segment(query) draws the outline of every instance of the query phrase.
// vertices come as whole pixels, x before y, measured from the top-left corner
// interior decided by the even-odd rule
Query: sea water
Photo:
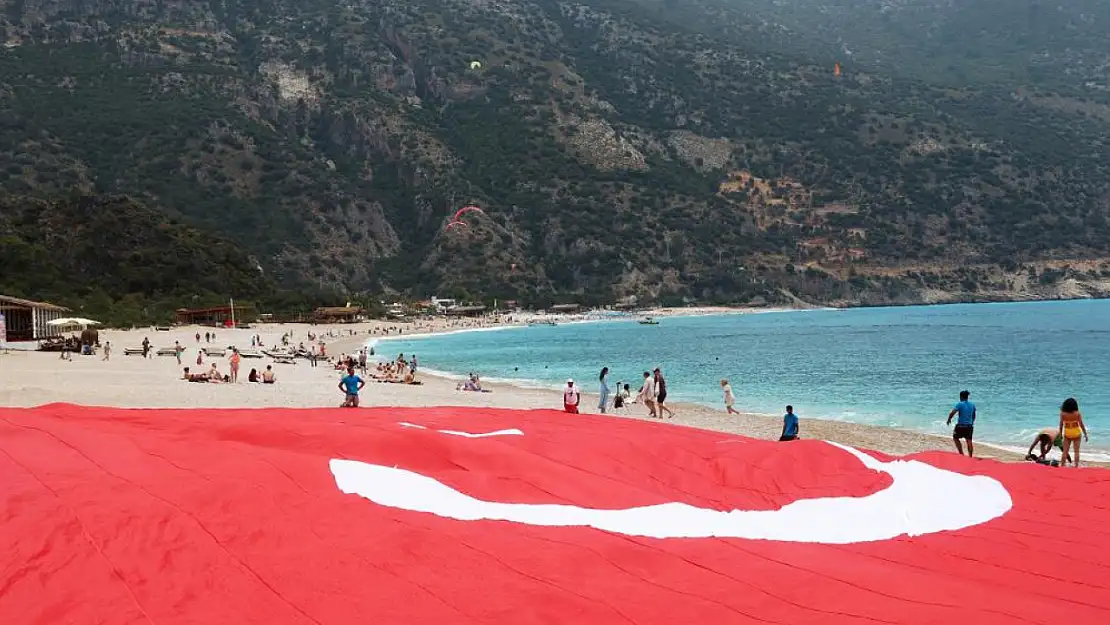
[[[978,409],[975,439],[1025,449],[1038,429],[1058,424],[1059,406],[1066,397],[1077,398],[1091,434],[1091,447],[1110,448],[1110,300],[958,305],[802,311],[662,318],[659,325],[640,325],[633,319],[502,329],[393,340],[378,345],[379,354],[418,353],[421,368],[464,375],[469,372],[522,385],[558,389],[571,377],[587,392],[596,392],[600,368],[610,367],[610,385],[627,381],[635,393],[645,371],[661,366],[667,379],[669,400],[724,408],[719,380],[730,379],[740,411],[778,415],[791,403],[801,416],[906,428],[939,434],[951,431],[944,423],[961,390],[969,390]]]

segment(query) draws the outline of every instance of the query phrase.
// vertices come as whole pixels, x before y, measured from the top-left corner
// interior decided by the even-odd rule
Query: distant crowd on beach
[[[609,385],[609,367],[603,367],[598,375],[599,391],[598,411],[602,414],[608,414],[611,409],[615,411],[627,410],[633,405],[638,404],[647,409],[647,417],[655,419],[673,418],[676,414],[667,403],[668,393],[666,379],[660,366],[650,371],[643,372],[643,378],[639,389],[634,395],[630,383],[617,382],[615,392]],[[800,422],[792,406],[787,406],[783,419],[783,427],[778,441],[796,441],[800,436]],[[563,406],[565,413],[578,414],[582,393],[573,379],[568,379],[563,392]],[[724,396],[726,410],[727,414],[740,414],[734,409],[735,397],[728,379],[722,379],[720,383]]]

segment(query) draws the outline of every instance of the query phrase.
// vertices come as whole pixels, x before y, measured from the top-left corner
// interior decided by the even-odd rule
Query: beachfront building
[[[353,323],[365,317],[365,311],[362,307],[348,306],[342,307],[317,307],[312,315],[316,323]]]
[[[447,298],[440,298],[433,296],[430,301],[432,306],[441,314],[445,313],[450,309],[456,307],[457,303],[455,299]]]
[[[486,308],[484,305],[475,305],[473,306],[454,306],[447,309],[446,314],[452,316],[459,316],[474,317],[479,316],[485,312]]]
[[[62,329],[57,326],[52,326],[47,322],[67,316],[71,311],[64,307],[48,303],[32,301],[9,296],[0,295],[0,312],[4,317],[6,333],[6,342],[34,341],[62,335]]]
[[[254,310],[251,306],[235,304],[233,309],[231,305],[214,307],[190,309],[180,308],[175,311],[175,323],[185,325],[231,326],[232,322],[241,323],[247,321],[249,317],[253,317]]]
[[[575,303],[569,303],[565,304],[558,304],[551,307],[551,311],[557,313],[571,313],[576,312],[580,309],[580,305]]]

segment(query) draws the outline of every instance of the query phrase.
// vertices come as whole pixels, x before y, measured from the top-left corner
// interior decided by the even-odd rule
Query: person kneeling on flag
[[[575,385],[573,379],[568,379],[566,388],[564,391],[564,408],[566,413],[577,414],[579,413],[578,407],[580,400],[580,394],[579,390]]]
[[[345,392],[345,399],[343,403],[340,407],[350,407],[357,408],[359,405],[359,392],[365,385],[365,381],[356,375],[353,366],[349,366],[347,370],[347,375],[341,379],[338,386],[341,391]]]

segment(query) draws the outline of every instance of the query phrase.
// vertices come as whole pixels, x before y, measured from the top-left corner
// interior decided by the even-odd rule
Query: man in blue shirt
[[[798,417],[794,414],[792,406],[788,405],[784,416],[783,429],[779,441],[792,441],[797,439],[799,435],[799,422]]]
[[[341,407],[359,407],[359,391],[365,386],[365,382],[359,377],[355,373],[353,366],[349,366],[347,370],[347,375],[339,383],[338,388],[345,393],[345,399]]]
[[[958,451],[962,456],[963,450],[960,439],[966,439],[969,457],[973,457],[973,430],[976,417],[976,407],[969,399],[970,393],[965,390],[960,393],[960,400],[950,412],[946,423],[950,425],[954,416],[958,415],[957,422],[953,432],[953,440]]]

